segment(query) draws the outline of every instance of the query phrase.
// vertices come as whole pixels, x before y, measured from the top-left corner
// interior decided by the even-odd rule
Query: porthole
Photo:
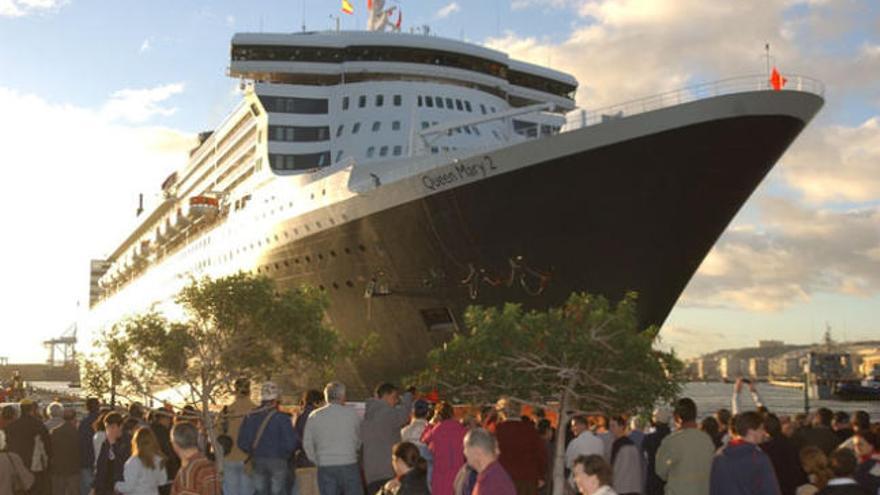
[[[333,288],[337,290],[339,289],[339,285],[335,282],[332,283]]]
[[[351,280],[347,280],[346,282],[346,286],[350,288],[352,288],[354,285],[352,281]]]
[[[322,228],[322,226],[321,222],[316,222],[316,226],[318,229]]]
[[[330,257],[336,257],[337,255],[335,251],[333,250],[332,250],[328,253],[332,256]]]
[[[323,260],[324,258],[323,254],[319,252],[318,257],[319,260]]]
[[[344,247],[344,252],[347,254],[351,254],[351,252],[349,248],[347,246],[345,249]]]
[[[305,259],[306,263],[310,263],[311,261],[311,260],[310,256],[305,256]]]
[[[359,243],[358,248],[361,252],[366,252],[366,247],[364,245],[360,244]]]

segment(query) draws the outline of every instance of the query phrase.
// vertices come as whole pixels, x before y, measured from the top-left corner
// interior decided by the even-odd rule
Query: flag
[[[775,66],[772,70],[771,76],[769,81],[773,90],[780,91],[784,86],[787,82],[787,79],[782,76],[779,72]]]
[[[373,4],[372,0],[367,0],[367,8],[368,10],[372,10],[373,6]]]
[[[342,12],[349,15],[353,14],[354,10],[353,6],[350,1],[351,0],[342,0],[342,3],[341,8]]]
[[[398,18],[395,25],[397,30],[400,30],[402,21],[402,9],[399,9],[398,12]]]

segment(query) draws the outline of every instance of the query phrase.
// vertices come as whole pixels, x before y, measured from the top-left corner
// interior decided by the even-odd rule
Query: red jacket
[[[535,427],[532,423],[518,420],[508,420],[500,423],[496,426],[495,434],[497,439],[500,452],[499,461],[504,468],[514,481],[527,482],[533,482],[537,484],[538,480],[545,480],[545,474],[547,455],[546,448]]]

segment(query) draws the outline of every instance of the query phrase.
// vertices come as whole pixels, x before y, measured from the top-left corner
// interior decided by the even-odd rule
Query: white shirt
[[[358,463],[357,452],[361,445],[361,420],[354,408],[338,404],[332,403],[311,412],[304,431],[303,447],[307,457],[319,467],[347,465]]]
[[[146,467],[139,457],[132,456],[126,462],[124,468],[124,481],[115,483],[115,490],[120,493],[126,495],[158,495],[158,487],[168,483],[167,473],[161,462],[161,458],[158,456],[154,457],[154,468],[152,469]]]
[[[581,455],[589,455],[593,454],[605,457],[605,444],[602,439],[589,430],[585,430],[570,442],[566,450],[565,457],[565,465],[568,469],[572,469],[574,460]]]
[[[413,419],[411,423],[401,429],[401,440],[410,442],[416,444],[421,444],[421,436],[427,425],[427,421],[423,419]]]

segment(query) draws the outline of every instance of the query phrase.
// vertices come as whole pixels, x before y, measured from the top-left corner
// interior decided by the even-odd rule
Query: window
[[[423,129],[427,129],[430,125],[430,123],[426,121],[422,121],[421,124],[421,128]]]
[[[307,154],[269,154],[270,165],[273,170],[304,170],[322,167],[328,165],[330,161],[330,151]]]
[[[357,134],[359,131],[361,124],[360,122],[355,122],[352,128],[352,134]]]
[[[436,96],[434,97],[437,108],[444,108],[444,105],[443,98],[438,96]]]
[[[367,154],[365,155],[369,158],[371,158],[374,156],[375,152],[375,148],[374,146],[370,146],[367,150]]]
[[[342,110],[348,110],[350,100],[348,96],[344,96],[342,102]]]
[[[393,154],[394,156],[398,156],[402,155],[402,146],[400,145],[395,145],[393,149]]]
[[[377,94],[375,98],[375,106],[378,107],[382,107],[384,104],[384,95],[380,94]]]
[[[383,157],[387,156],[389,149],[389,147],[387,146],[382,146],[380,149],[379,155],[382,157]]]
[[[470,102],[466,100],[464,102],[467,112],[472,112],[472,107]]]
[[[372,125],[372,132],[377,132],[380,130],[381,126],[381,122],[379,121],[374,121]]]
[[[464,110],[462,101],[461,99],[457,99],[455,100],[456,108],[457,110],[462,111]]]
[[[422,95],[418,95],[417,100],[417,105],[418,107],[422,107],[423,105],[423,99]]]
[[[325,141],[329,139],[329,126],[308,127],[290,126],[277,126],[269,125],[269,135],[270,141],[295,142],[308,142]]]
[[[337,153],[336,157],[335,162],[339,162],[340,161],[342,157],[344,152],[343,150],[339,150]]]
[[[393,102],[394,106],[401,106],[402,104],[402,95],[399,94],[395,94],[393,98]]]
[[[425,98],[425,102],[427,107],[432,108],[434,107],[433,98],[429,96],[426,96]]]
[[[399,121],[393,121],[392,124],[392,130],[395,131],[399,131],[401,128],[401,122]]]
[[[304,98],[288,97],[260,96],[260,100],[268,112],[279,113],[312,114],[328,114],[328,99]]]
[[[496,109],[493,105],[490,109],[492,114],[496,113]]]
[[[431,149],[431,153],[434,154],[438,154],[439,152],[439,148],[436,146],[432,146]]]
[[[463,128],[466,133],[470,135],[472,132],[470,128],[470,126],[464,126]]]
[[[454,107],[453,99],[447,97],[445,100],[446,104],[446,108],[451,109],[455,108]]]
[[[344,130],[344,124],[342,124],[338,126],[336,133],[336,137],[340,137],[343,134]]]
[[[481,133],[478,127],[477,126],[473,126],[472,128],[475,135],[476,134],[477,136],[481,136]]]
[[[500,140],[501,139],[497,131],[493,129],[492,132],[492,133],[496,139]]]
[[[480,106],[481,112],[484,116],[487,112],[485,105],[481,103]]]
[[[365,95],[360,95],[362,96],[359,96],[358,106],[359,108],[363,108],[366,106],[367,98]]]

